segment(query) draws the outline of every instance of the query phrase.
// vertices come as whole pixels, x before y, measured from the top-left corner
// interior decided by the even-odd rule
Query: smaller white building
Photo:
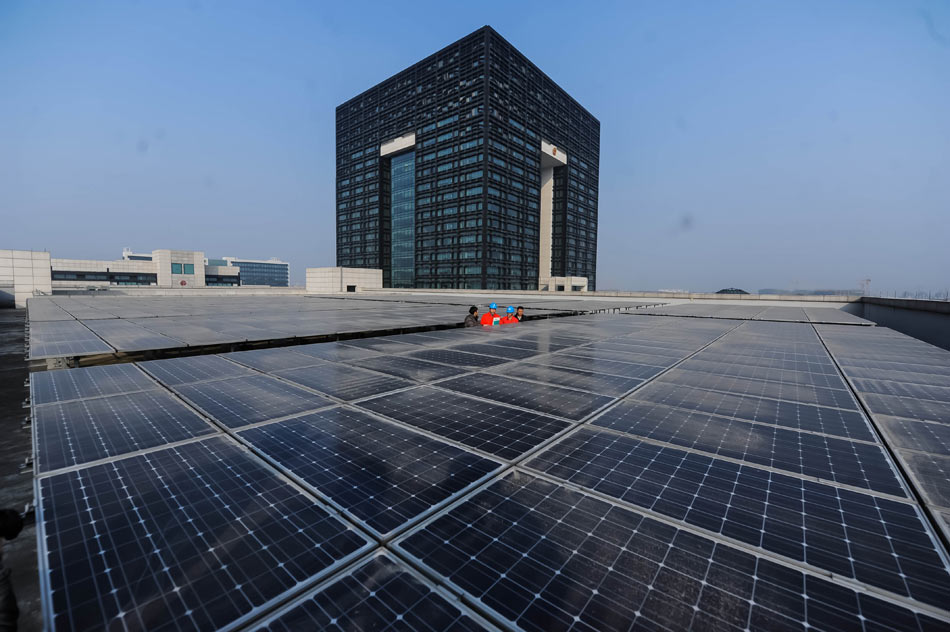
[[[25,307],[27,299],[38,294],[52,294],[52,287],[50,273],[50,253],[42,251],[16,250],[0,250],[0,306],[14,304],[18,307]]]
[[[306,268],[306,289],[308,293],[320,294],[346,292],[357,292],[367,290],[382,290],[382,269],[373,269],[334,267]]]

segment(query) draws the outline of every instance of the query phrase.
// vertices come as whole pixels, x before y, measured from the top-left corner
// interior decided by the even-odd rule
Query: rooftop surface
[[[30,383],[41,588],[50,628],[293,629],[308,627],[368,628],[385,623],[415,629],[620,630],[637,624],[650,629],[936,630],[949,625],[950,566],[946,545],[950,530],[950,353],[882,327],[832,323],[823,313],[766,318],[728,312],[697,317],[650,316],[642,309],[619,314],[577,315],[492,328],[453,329],[34,373]],[[362,304],[347,302],[342,316],[362,313]]]

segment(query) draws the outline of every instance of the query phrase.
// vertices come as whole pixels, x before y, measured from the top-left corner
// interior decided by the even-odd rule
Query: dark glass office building
[[[589,290],[596,289],[597,214],[600,122],[490,27],[486,26],[339,106],[336,111],[337,153],[337,266],[382,269],[385,287],[504,289],[524,290],[548,287],[560,277],[587,277]]]

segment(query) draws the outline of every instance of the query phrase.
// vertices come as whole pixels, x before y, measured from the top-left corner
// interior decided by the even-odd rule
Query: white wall
[[[13,286],[14,301],[16,306],[22,308],[26,306],[26,300],[34,295],[34,291],[46,294],[52,293],[51,268],[51,260],[49,252],[43,252],[16,250],[0,250],[0,286]]]
[[[327,267],[323,268],[306,268],[306,289],[308,293],[331,293],[346,292],[347,285],[355,285],[357,291],[382,289],[382,270],[378,269],[348,268],[336,267]]]

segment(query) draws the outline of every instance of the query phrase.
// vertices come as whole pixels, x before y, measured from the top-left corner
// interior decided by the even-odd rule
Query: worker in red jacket
[[[482,326],[492,326],[500,323],[500,317],[497,313],[497,304],[493,302],[489,306],[488,312],[483,315],[480,322]]]
[[[512,306],[508,306],[506,310],[506,315],[499,320],[501,325],[513,324],[517,324],[519,321],[515,314],[515,308]]]

